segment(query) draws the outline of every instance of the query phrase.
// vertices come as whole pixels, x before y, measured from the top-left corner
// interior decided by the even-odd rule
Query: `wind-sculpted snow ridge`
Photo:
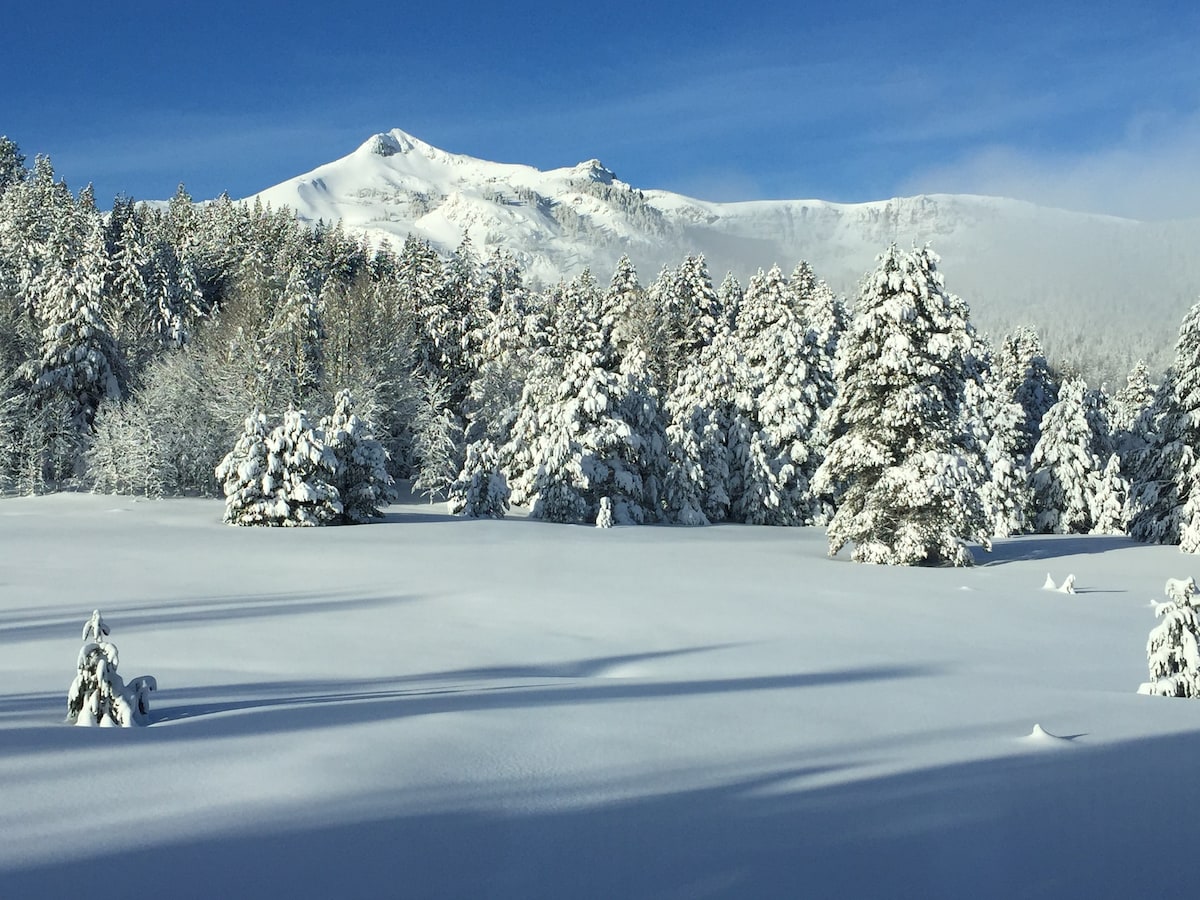
[[[715,274],[732,269],[744,282],[755,270],[807,260],[834,289],[851,295],[878,253],[893,241],[903,248],[930,242],[946,262],[948,287],[970,303],[983,330],[999,333],[1025,321],[1036,325],[1055,358],[1087,362],[1099,353],[1106,377],[1122,377],[1141,355],[1159,372],[1167,366],[1174,325],[1200,290],[1200,256],[1191,251],[1200,239],[1200,218],[1174,222],[1143,222],[1055,209],[997,197],[935,194],[858,203],[838,203],[821,200],[764,200],[720,203],[631,186],[595,159],[545,172],[526,165],[491,162],[442,150],[396,128],[369,138],[353,153],[252,196],[277,208],[288,206],[306,221],[343,222],[345,226],[398,246],[409,233],[428,240],[446,255],[467,235],[484,255],[497,247],[513,252],[531,278],[550,285],[587,267],[603,278],[626,253],[643,273],[651,273],[692,253],[705,253]]]

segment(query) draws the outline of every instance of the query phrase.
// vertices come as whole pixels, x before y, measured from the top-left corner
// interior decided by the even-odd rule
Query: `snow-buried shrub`
[[[110,631],[99,610],[95,610],[83,629],[82,638],[84,644],[79,653],[76,676],[69,689],[67,721],[75,725],[128,727],[148,724],[149,708],[149,694],[158,688],[154,676],[139,676],[126,684],[117,672],[119,657],[117,647],[106,639]]]
[[[1139,693],[1160,696],[1194,698],[1200,697],[1200,618],[1197,607],[1198,597],[1193,579],[1168,579],[1166,590],[1169,598],[1168,602],[1155,604],[1155,615],[1162,620],[1150,633],[1147,646],[1150,681],[1140,686]]]

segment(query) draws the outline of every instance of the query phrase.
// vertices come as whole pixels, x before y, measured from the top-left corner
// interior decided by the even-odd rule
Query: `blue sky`
[[[1200,205],[1200,61],[1200,5],[1188,3],[965,2],[732,3],[713,10],[672,0],[620,1],[578,8],[559,3],[458,1],[452,4],[362,1],[352,4],[224,2],[168,4],[131,2],[22,4],[5,12],[5,88],[0,94],[0,128],[30,156],[46,152],[73,189],[93,181],[101,204],[122,192],[140,199],[168,197],[181,180],[196,198],[247,195],[348,153],[373,133],[399,127],[446,150],[551,169],[597,156],[625,182],[713,199],[806,198],[853,201],[936,191],[1002,194],[1072,208],[1151,218],[1196,215]]]

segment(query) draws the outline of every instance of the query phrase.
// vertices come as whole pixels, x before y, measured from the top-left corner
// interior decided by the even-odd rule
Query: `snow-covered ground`
[[[1152,608],[1167,577],[1196,574],[1193,557],[1117,538],[1029,537],[1003,542],[973,570],[899,570],[826,559],[822,530],[743,527],[588,529],[516,519],[457,521],[422,503],[394,505],[381,525],[303,530],[231,529],[220,524],[220,502],[61,495],[0,500],[0,895],[25,900],[60,898],[101,886],[124,898],[295,898],[1090,897],[1190,896],[1195,890],[1190,850],[1200,798],[1200,703],[1139,696]],[[85,730],[62,724],[82,626],[95,606],[105,613],[125,676],[158,676],[150,728]],[[1075,595],[1041,590],[1046,573],[1077,577]]]

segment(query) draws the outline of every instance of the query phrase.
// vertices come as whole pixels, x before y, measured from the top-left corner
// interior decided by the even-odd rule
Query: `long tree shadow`
[[[190,624],[245,620],[380,607],[413,601],[414,597],[399,595],[360,595],[354,592],[292,592],[189,598],[172,601],[168,604],[158,601],[135,604],[101,604],[106,620],[122,632],[168,624]],[[0,641],[37,640],[78,634],[92,608],[85,603],[77,603],[69,607],[61,606],[53,610],[24,610],[15,615],[7,614],[0,618]]]
[[[841,762],[782,760],[767,774],[736,775],[690,789],[662,790],[653,772],[613,786],[613,801],[572,801],[569,782],[546,779],[517,790],[503,785],[439,805],[415,805],[413,795],[400,787],[255,819],[248,808],[215,833],[141,834],[135,876],[121,882],[125,899],[158,898],[168,884],[172,898],[356,897],[644,899],[648,898],[962,898],[992,900],[1195,895],[1193,867],[1164,860],[1160,836],[1169,823],[1189,822],[1200,804],[1200,780],[1169,776],[1148,760],[1192,760],[1200,751],[1200,733],[1191,733],[1106,745],[1012,755],[999,748],[995,758],[867,778]],[[24,900],[70,896],[78,886],[78,869],[109,856],[84,840],[61,849],[62,859],[3,872],[6,892]]]
[[[318,730],[415,716],[688,697],[771,690],[791,690],[936,675],[938,670],[927,666],[882,666],[820,672],[688,680],[645,680],[637,678],[575,677],[549,673],[542,667],[504,669],[509,674],[498,680],[489,669],[470,669],[388,679],[270,682],[216,686],[175,691],[164,690],[152,700],[151,727],[135,730],[136,738],[116,737],[112,740],[136,740],[139,744]],[[4,728],[4,751],[27,753],[54,746],[58,739],[43,725]],[[16,709],[49,711],[49,695],[19,695],[0,699],[0,711],[10,701]],[[550,672],[586,671],[621,657],[606,657],[551,667]],[[634,655],[639,659],[703,650]],[[190,696],[198,698],[193,702],[180,702]]]
[[[300,730],[432,714],[682,697],[767,690],[784,690],[936,675],[931,667],[895,666],[793,674],[670,681],[623,678],[587,678],[560,674],[567,669],[587,671],[594,661],[585,661],[547,670],[538,667],[503,669],[504,675],[493,675],[491,670],[473,669],[399,678],[386,688],[376,679],[366,686],[355,682],[298,682],[276,686],[276,696],[266,696],[260,685],[243,685],[234,689],[259,695],[241,700],[162,706],[152,719],[163,724],[212,717],[202,728],[245,733]],[[255,721],[247,723],[223,713],[254,713]],[[496,678],[519,679],[518,683],[478,684]],[[674,650],[667,654],[639,654],[637,659],[682,652]],[[555,678],[550,684],[538,679]]]

